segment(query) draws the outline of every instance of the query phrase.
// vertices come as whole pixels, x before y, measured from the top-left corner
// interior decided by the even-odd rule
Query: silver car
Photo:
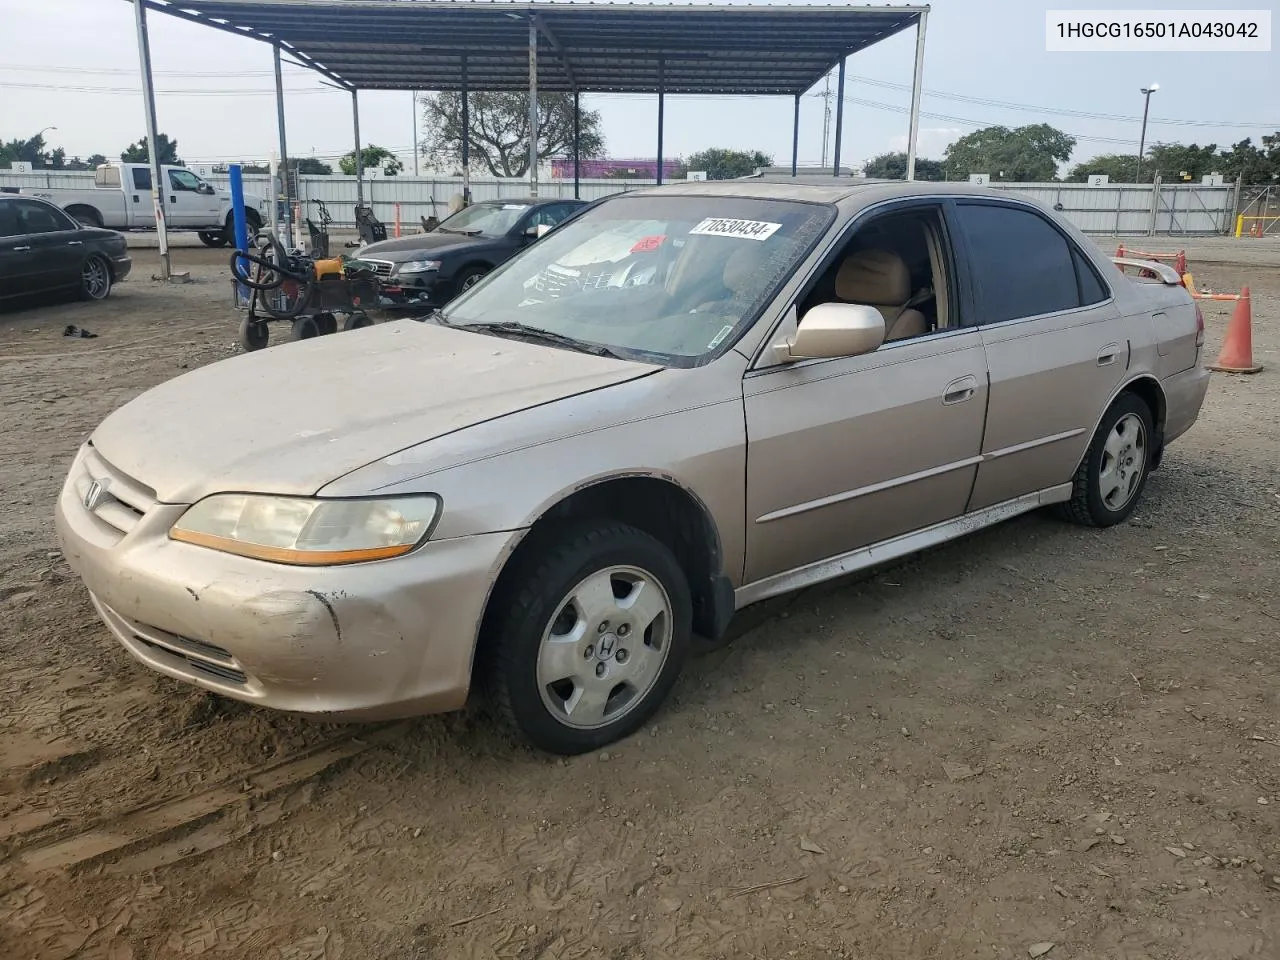
[[[642,190],[603,201],[532,245],[437,314],[223,360],[154,388],[107,417],[77,454],[56,509],[61,544],[110,630],[131,654],[153,669],[231,698],[331,718],[381,718],[457,709],[479,687],[512,726],[541,748],[566,754],[590,750],[633,732],[653,714],[675,682],[695,634],[717,638],[741,606],[893,559],[1049,504],[1073,521],[1104,527],[1127,518],[1168,445],[1194,423],[1206,393],[1201,315],[1172,270],[1144,263],[1154,280],[1129,279],[1086,238],[1039,205],[969,185],[834,182],[826,186],[737,181]]]

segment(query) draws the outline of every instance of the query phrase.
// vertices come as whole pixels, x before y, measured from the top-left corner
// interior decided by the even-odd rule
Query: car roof
[[[951,195],[1008,198],[1009,194],[987,187],[957,182],[909,181],[865,178],[754,176],[737,179],[717,181],[684,181],[632,190],[627,196],[666,196],[677,195],[714,197],[719,196],[831,203],[853,200],[860,204],[868,204],[897,196],[930,195]]]
[[[521,197],[501,197],[474,201],[472,206],[485,205],[528,205],[557,204],[564,203],[585,205],[587,201],[572,198],[548,197],[536,197],[523,196]]]

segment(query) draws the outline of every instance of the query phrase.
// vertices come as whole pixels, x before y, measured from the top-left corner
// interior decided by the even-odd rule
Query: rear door
[[[19,198],[14,203],[19,231],[32,258],[26,282],[31,293],[72,287],[78,284],[85,255],[85,248],[79,224],[62,210],[54,205],[34,198]]]
[[[17,201],[0,197],[0,299],[19,296],[31,291],[31,275],[33,271],[34,255],[27,237],[21,232],[17,217]]]
[[[125,187],[126,203],[126,214],[129,227],[155,227],[155,211],[152,193],[152,182],[151,171],[145,167],[133,167],[128,169],[127,183]]]
[[[1130,360],[1130,337],[1109,290],[1070,237],[1044,214],[1028,205],[976,198],[958,201],[951,209],[955,235],[963,238],[969,321],[978,327],[986,353],[990,387],[982,455],[969,508],[974,510],[1070,481],[1108,402],[1125,377]]]

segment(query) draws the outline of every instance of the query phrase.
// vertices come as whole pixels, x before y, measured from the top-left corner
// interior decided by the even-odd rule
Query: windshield
[[[529,209],[529,204],[519,203],[479,203],[466,208],[441,223],[436,229],[443,232],[455,232],[493,237],[506,235]]]
[[[495,334],[516,324],[606,348],[620,355],[677,366],[697,366],[735,343],[833,219],[834,208],[810,203],[728,197],[646,196],[611,199],[548,234],[444,309],[437,318],[448,325],[496,325]]]

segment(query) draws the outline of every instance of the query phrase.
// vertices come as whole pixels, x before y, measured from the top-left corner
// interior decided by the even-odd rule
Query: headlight
[[[318,566],[355,563],[392,558],[409,552],[428,536],[440,509],[439,498],[429,495],[376,499],[328,500],[264,495],[218,494],[196,503],[170,528],[169,538],[220,551],[278,563]]]
[[[420,273],[435,271],[439,270],[441,266],[441,261],[435,260],[417,260],[405,262],[398,265],[397,274]]]

